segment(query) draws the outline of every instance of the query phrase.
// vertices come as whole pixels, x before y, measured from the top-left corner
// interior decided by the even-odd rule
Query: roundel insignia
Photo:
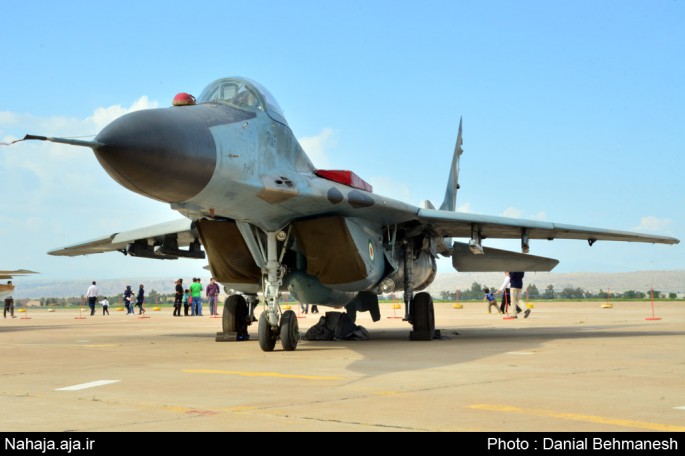
[[[374,260],[375,253],[372,241],[370,240],[369,239],[368,246],[369,252],[369,256],[372,261]]]

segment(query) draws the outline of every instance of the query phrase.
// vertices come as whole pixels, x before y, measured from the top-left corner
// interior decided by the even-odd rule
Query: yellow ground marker
[[[160,311],[161,309],[161,307],[156,306],[155,308],[154,306],[152,310],[155,311]]]
[[[343,377],[329,376],[314,376],[291,374],[286,374],[275,372],[257,372],[235,371],[214,370],[198,369],[193,370],[182,370],[182,372],[187,373],[217,374],[224,375],[231,375],[247,377],[261,377],[284,378],[292,379],[315,380],[343,380]]]
[[[475,404],[467,407],[473,409],[509,413],[558,419],[612,425],[632,428],[645,429],[654,431],[677,432],[685,432],[685,426],[673,425],[649,422],[621,419],[607,417],[560,412],[556,412],[551,410],[533,409],[527,409],[511,406],[487,404]]]

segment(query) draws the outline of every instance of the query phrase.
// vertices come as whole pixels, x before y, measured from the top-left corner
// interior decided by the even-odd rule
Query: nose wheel
[[[296,314],[291,309],[282,314],[279,327],[275,330],[268,321],[267,312],[263,312],[260,316],[259,320],[258,333],[259,344],[261,349],[266,352],[271,352],[275,349],[276,340],[280,338],[282,347],[284,351],[293,351],[296,349],[300,339],[299,326]]]
[[[284,312],[281,319],[280,334],[282,347],[284,351],[294,351],[298,344],[300,337],[298,320],[294,311],[290,310]]]
[[[263,312],[259,317],[258,330],[258,338],[260,347],[262,351],[269,352],[273,351],[275,346],[276,340],[278,338],[278,334],[274,331],[269,322],[267,316],[267,312]]]

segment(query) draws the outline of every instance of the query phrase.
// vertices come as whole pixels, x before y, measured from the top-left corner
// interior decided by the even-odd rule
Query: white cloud
[[[408,186],[390,177],[384,176],[374,176],[367,181],[372,185],[374,193],[380,195],[404,202],[410,202],[412,199],[410,190]],[[421,202],[409,203],[422,207],[423,203],[423,199]]]
[[[458,206],[457,205],[456,212],[471,213],[473,212],[471,206],[468,202]]]
[[[668,232],[671,225],[671,219],[660,219],[656,217],[652,216],[646,216],[641,218],[640,224],[633,229],[638,231],[655,232]]]
[[[3,196],[0,200],[0,231],[4,244],[3,257],[10,261],[9,267],[31,267],[47,275],[62,276],[78,273],[80,267],[87,270],[99,268],[117,276],[121,272],[111,266],[119,261],[118,256],[109,254],[75,258],[47,257],[46,251],[62,246],[81,242],[120,231],[181,217],[166,205],[137,195],[123,188],[108,176],[89,149],[39,141],[27,141],[0,147],[0,181],[3,187]],[[0,112],[2,142],[10,142],[27,133],[59,137],[87,137],[96,135],[105,125],[121,115],[141,109],[157,107],[157,103],[141,96],[128,107],[112,106],[95,109],[92,115],[82,119],[66,117],[39,117],[9,112]],[[126,258],[125,270],[136,275],[141,262]],[[158,264],[159,270],[169,268],[164,264]]]
[[[506,217],[517,218],[521,218],[522,214],[522,213],[519,209],[512,207],[508,207],[502,214],[502,216]]]
[[[337,134],[332,128],[324,128],[317,136],[305,137],[299,139],[299,142],[308,156],[314,164],[316,168],[320,168],[325,169],[331,166],[330,161],[328,158],[328,148],[334,148],[337,144]]]
[[[132,104],[129,108],[125,108],[120,105],[115,105],[104,108],[97,108],[92,116],[84,120],[84,124],[91,124],[99,131],[114,120],[124,114],[145,109],[153,109],[158,107],[158,102],[149,100],[147,96],[142,96]]]

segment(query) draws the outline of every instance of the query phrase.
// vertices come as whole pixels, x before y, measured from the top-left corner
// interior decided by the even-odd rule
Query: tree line
[[[57,297],[43,297],[39,299],[41,307],[52,307],[87,306],[87,302],[84,297],[75,296],[77,297],[55,298]],[[145,301],[145,305],[169,304],[173,304],[175,293],[162,294],[153,289],[148,292],[146,290]],[[120,293],[112,296],[106,296],[111,306],[123,305],[123,294]],[[35,301],[35,300],[23,298],[25,299],[15,299],[15,304],[19,307],[25,306],[30,301]],[[102,295],[98,297],[98,302],[106,297]]]
[[[625,291],[620,293],[605,291],[601,289],[597,293],[577,287],[566,287],[559,291],[555,290],[553,285],[549,285],[541,292],[534,283],[524,288],[524,295],[527,295],[528,299],[535,300],[576,299],[605,299],[608,297],[611,299],[627,299],[631,300],[650,299],[677,299],[677,294],[673,292],[663,292],[656,290],[648,290],[644,291],[632,290]],[[447,301],[462,300],[481,300],[485,297],[483,290],[486,286],[474,281],[470,288],[471,289],[450,291],[444,290],[440,292],[440,298]]]
[[[523,294],[530,300],[548,300],[605,299],[620,299],[631,300],[652,299],[677,299],[677,294],[673,292],[663,292],[656,290],[648,290],[644,291],[632,290],[621,292],[611,292],[600,289],[597,293],[577,287],[566,287],[559,291],[555,290],[553,285],[549,285],[541,292],[534,283],[526,287]],[[457,289],[453,291],[444,290],[439,293],[439,298],[445,301],[467,300],[482,300],[484,296],[483,290],[486,286],[474,281],[470,288],[463,290]],[[67,298],[45,297],[39,299],[40,307],[54,307],[87,306],[85,298],[76,296]],[[146,305],[160,305],[173,304],[174,298],[174,293],[160,293],[153,289],[146,294]],[[106,297],[112,306],[123,305],[123,299],[121,294]],[[15,299],[15,306],[20,307],[25,307],[29,301],[36,301],[32,299]],[[382,295],[380,299],[393,300],[390,295]]]

